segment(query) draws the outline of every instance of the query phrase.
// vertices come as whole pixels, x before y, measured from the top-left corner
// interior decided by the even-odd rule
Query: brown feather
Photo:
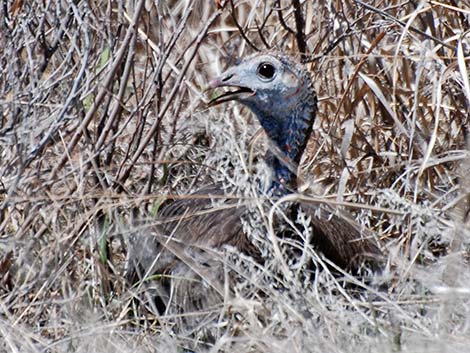
[[[374,271],[379,271],[383,266],[383,255],[377,244],[377,240],[371,232],[366,230],[361,230],[360,226],[346,214],[332,211],[328,211],[318,206],[313,206],[310,204],[302,203],[294,208],[294,213],[299,206],[305,213],[314,215],[312,222],[313,234],[311,241],[314,248],[324,254],[327,259],[331,261],[339,267],[356,273],[364,265],[368,268]]]

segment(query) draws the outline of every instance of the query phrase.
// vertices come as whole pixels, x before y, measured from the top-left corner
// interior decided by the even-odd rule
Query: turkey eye
[[[275,73],[275,69],[274,66],[268,63],[263,63],[259,65],[257,73],[261,78],[266,79],[271,79],[273,78]]]

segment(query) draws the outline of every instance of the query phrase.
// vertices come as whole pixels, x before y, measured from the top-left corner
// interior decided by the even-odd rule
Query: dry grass
[[[468,73],[470,12],[464,1],[437,2],[359,1],[312,2],[308,1],[233,2],[193,0],[117,2],[26,2],[14,0],[2,4],[0,71],[0,302],[0,350],[11,352],[80,352],[137,351],[178,352],[184,347],[197,347],[198,351],[298,352],[467,352],[470,345],[469,196],[470,168],[467,138],[469,122],[470,82]],[[377,291],[374,285],[355,284],[366,289],[353,294],[325,270],[309,282],[295,272],[288,281],[267,270],[260,278],[241,267],[235,271],[249,277],[236,288],[236,295],[217,311],[218,321],[206,323],[215,339],[208,345],[198,342],[207,326],[186,334],[175,317],[154,317],[151,310],[135,309],[133,297],[141,294],[124,281],[126,262],[125,233],[139,232],[132,220],[152,217],[163,196],[173,191],[183,196],[209,180],[224,180],[240,184],[250,180],[265,137],[254,134],[260,128],[249,112],[237,106],[206,110],[204,91],[207,80],[240,57],[268,46],[297,56],[304,46],[320,100],[315,132],[301,167],[305,193],[320,196],[324,201],[349,202],[360,223],[376,231],[394,266],[376,281],[388,281],[389,290]],[[296,5],[305,19],[304,35],[297,30]],[[266,220],[268,215],[260,208],[258,218]],[[238,264],[228,255],[229,266]]]

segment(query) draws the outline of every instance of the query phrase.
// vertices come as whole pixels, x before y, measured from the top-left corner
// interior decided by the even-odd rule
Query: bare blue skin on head
[[[268,54],[257,54],[246,59],[236,66],[230,68],[210,83],[210,88],[221,87],[237,87],[237,90],[228,92],[211,101],[209,105],[214,105],[231,100],[235,100],[249,107],[256,116],[269,137],[280,153],[268,152],[266,159],[273,173],[272,183],[269,192],[274,195],[281,196],[296,189],[296,176],[295,171],[310,135],[316,112],[316,95],[313,89],[309,74],[306,68],[292,60],[288,57],[278,53],[270,53]]]

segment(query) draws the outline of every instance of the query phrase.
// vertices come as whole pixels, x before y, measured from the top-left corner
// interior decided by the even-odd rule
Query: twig
[[[232,9],[231,14],[233,20],[239,32],[242,37],[252,49],[257,50],[255,51],[260,51],[249,39],[246,35],[244,30],[238,22],[235,15],[235,8],[233,2],[233,0],[230,0],[231,8]]]
[[[303,14],[301,5],[299,0],[292,0],[294,11],[295,20],[296,26],[296,32],[295,34],[297,43],[301,56],[302,62],[306,56],[307,47],[304,30],[305,28],[305,22]]]
[[[282,27],[290,33],[294,34],[295,33],[286,23],[282,13],[282,9],[280,4],[280,0],[276,0],[275,2],[276,10],[277,13]]]
[[[384,17],[389,19],[403,27],[407,27],[406,23],[387,13],[371,5],[367,4],[362,1],[358,0],[352,0],[356,3]],[[442,40],[419,29],[409,26],[410,31],[414,32],[434,41],[442,46],[453,50],[457,49],[455,47],[444,42]]]
[[[88,64],[88,61],[90,53],[90,41],[89,34],[87,28],[83,31],[84,47],[84,53],[81,67],[79,72],[73,84],[70,92],[66,100],[53,125],[39,143],[30,153],[28,157],[25,161],[25,167],[27,167],[37,156],[41,154],[45,147],[55,136],[60,126],[59,124],[66,116],[66,114],[70,107],[77,97],[82,79],[85,75]],[[85,22],[82,24],[85,25]]]
[[[95,113],[98,109],[102,100],[108,92],[108,88],[114,79],[115,73],[128,50],[128,45],[133,35],[135,35],[137,23],[140,16],[141,11],[146,0],[140,0],[135,9],[133,20],[128,29],[126,35],[113,63],[107,77],[103,82],[103,86],[98,93],[84,120],[72,138],[69,144],[66,152],[51,173],[51,180],[53,180],[59,171],[64,165],[67,160],[69,155],[73,152],[83,133],[92,120]]]
[[[181,85],[186,73],[192,62],[192,61],[196,54],[199,47],[213,22],[222,14],[221,10],[219,10],[213,14],[196,38],[196,44],[187,61],[181,70],[180,74],[174,85],[172,90],[169,94],[166,102],[154,123],[151,127],[138,149],[132,157],[130,165],[123,173],[118,176],[116,183],[122,185],[129,176],[134,164],[135,164],[156,132],[159,126],[159,120],[165,115],[171,104],[175,96],[179,91]]]
[[[271,49],[271,47],[265,38],[262,32],[269,18],[273,12],[273,11],[272,7],[269,12],[265,17],[261,26],[258,26],[257,24],[258,33],[263,43],[266,47],[266,48]]]

